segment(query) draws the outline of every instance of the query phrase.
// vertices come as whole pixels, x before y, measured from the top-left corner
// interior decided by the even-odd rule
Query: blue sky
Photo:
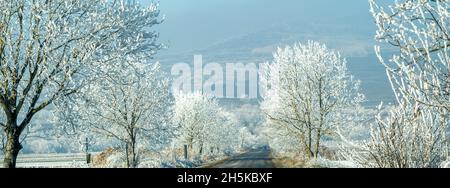
[[[367,0],[160,0],[160,5],[161,13],[165,15],[166,21],[156,29],[161,33],[161,42],[170,42],[170,51],[175,53],[181,51],[186,51],[195,49],[204,48],[214,43],[238,36],[244,35],[273,27],[280,23],[300,25],[307,23],[338,24],[354,25],[360,29],[365,28],[369,31],[373,30],[373,22],[368,10],[369,6]],[[374,33],[366,32],[367,37],[372,37]],[[141,0],[142,3],[149,3],[151,0]]]

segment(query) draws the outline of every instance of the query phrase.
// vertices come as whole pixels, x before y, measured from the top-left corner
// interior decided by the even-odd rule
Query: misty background
[[[383,67],[378,61],[374,53],[373,47],[375,43],[374,36],[376,30],[373,19],[369,11],[369,3],[364,0],[317,0],[313,1],[301,0],[283,0],[279,1],[267,0],[198,0],[194,1],[162,0],[160,4],[161,13],[165,19],[164,23],[157,26],[156,30],[160,33],[160,41],[167,45],[167,49],[160,51],[156,58],[169,71],[172,64],[183,62],[192,63],[194,54],[203,54],[204,64],[213,62],[224,63],[248,62],[257,63],[271,61],[273,52],[279,46],[283,47],[298,42],[305,42],[313,40],[326,44],[330,48],[339,51],[343,57],[347,59],[349,69],[354,76],[362,81],[362,89],[367,98],[366,105],[371,106],[377,105],[382,101],[389,103],[393,101],[393,95]],[[140,0],[144,4],[149,4],[150,0]]]

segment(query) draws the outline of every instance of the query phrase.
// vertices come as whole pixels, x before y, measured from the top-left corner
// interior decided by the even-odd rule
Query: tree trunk
[[[190,157],[195,157],[195,152],[193,148],[193,138],[189,138],[188,141],[188,160],[189,158]]]
[[[308,157],[311,158],[315,157],[314,156],[314,152],[312,150],[312,128],[309,127],[308,130],[308,140],[307,147],[307,151],[309,155]]]
[[[200,144],[199,149],[199,157],[201,157],[203,153],[203,140]]]
[[[136,142],[134,139],[131,144],[131,168],[137,168],[138,164],[136,149]]]
[[[316,145],[315,148],[315,158],[318,158],[320,150],[320,146],[321,130],[321,126],[317,132],[316,144],[314,145]]]
[[[129,143],[127,142],[125,142],[125,151],[126,157],[125,155],[126,159],[126,167],[129,168],[130,168],[130,164],[129,149]]]
[[[9,130],[6,130],[7,139],[6,141],[6,145],[4,151],[4,159],[3,164],[4,168],[16,168],[16,163],[17,157],[19,153],[22,148],[22,146],[19,139],[20,137],[20,133],[17,127],[13,126],[16,127]]]
[[[136,144],[133,142],[126,144],[126,167],[129,168],[136,168],[138,166],[138,162],[136,148]]]

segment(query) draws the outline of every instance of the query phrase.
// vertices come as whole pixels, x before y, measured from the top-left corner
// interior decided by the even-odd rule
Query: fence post
[[[188,158],[188,146],[186,145],[184,145],[184,157],[186,161]]]
[[[91,163],[91,154],[89,152],[89,144],[87,136],[85,139],[85,149],[86,159],[86,163],[89,164]]]

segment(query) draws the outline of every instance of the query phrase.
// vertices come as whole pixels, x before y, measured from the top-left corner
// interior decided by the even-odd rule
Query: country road
[[[215,165],[211,166],[211,168],[272,168],[274,167],[270,155],[270,150],[266,149],[256,149],[251,151],[250,151],[231,158],[227,160],[221,162]]]

